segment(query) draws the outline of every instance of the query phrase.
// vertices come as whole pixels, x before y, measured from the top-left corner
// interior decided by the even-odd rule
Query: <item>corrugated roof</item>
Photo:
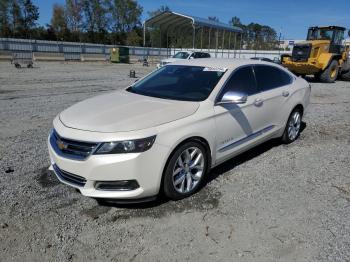
[[[194,16],[190,16],[178,13],[167,11],[164,12],[150,18],[143,23],[147,27],[159,27],[164,28],[167,30],[172,28],[191,27],[194,25],[197,28],[206,27],[211,28],[228,31],[241,33],[243,31],[241,28],[220,22]]]

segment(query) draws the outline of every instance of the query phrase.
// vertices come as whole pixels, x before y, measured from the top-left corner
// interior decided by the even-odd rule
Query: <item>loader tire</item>
[[[341,79],[348,81],[350,81],[350,71],[349,71],[345,73],[342,73],[341,75]]]
[[[326,83],[332,83],[337,79],[339,71],[339,66],[338,62],[339,61],[333,60],[329,65],[319,76],[320,81]]]

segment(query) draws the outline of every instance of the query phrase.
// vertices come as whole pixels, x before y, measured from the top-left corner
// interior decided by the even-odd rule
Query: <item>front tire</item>
[[[205,147],[200,143],[193,141],[185,143],[177,148],[172,155],[169,160],[164,173],[163,191],[167,197],[173,200],[179,200],[187,197],[195,193],[198,189],[203,180],[208,168],[208,159]]]
[[[332,83],[337,79],[339,71],[339,65],[338,61],[334,60],[333,60],[327,68],[319,75],[319,79],[323,82],[328,83]]]
[[[299,137],[300,133],[301,124],[302,118],[302,113],[300,109],[297,108],[293,110],[288,119],[286,127],[282,137],[282,142],[286,144],[292,143],[294,141]]]

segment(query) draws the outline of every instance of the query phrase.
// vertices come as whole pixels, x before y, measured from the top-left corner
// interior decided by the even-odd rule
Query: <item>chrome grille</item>
[[[70,173],[60,169],[56,164],[53,164],[53,168],[56,175],[63,181],[76,186],[83,187],[86,183],[86,179],[77,175]]]
[[[73,140],[67,139],[60,136],[59,137],[58,133],[54,130],[53,129],[50,135],[50,143],[55,152],[59,155],[66,158],[77,160],[84,160],[90,155],[91,155],[99,144],[97,143],[84,142]]]

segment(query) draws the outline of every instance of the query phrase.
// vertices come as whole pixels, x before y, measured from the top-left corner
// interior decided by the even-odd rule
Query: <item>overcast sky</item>
[[[312,25],[338,25],[350,28],[350,0],[338,0],[334,1],[328,0],[278,0],[183,0],[138,0],[139,3],[144,9],[142,20],[148,18],[147,12],[156,9],[162,5],[167,5],[174,11],[181,13],[207,18],[209,16],[217,16],[221,22],[227,23],[231,17],[235,16],[239,17],[244,24],[255,22],[273,27],[279,34],[280,30],[284,39],[305,39],[307,28]],[[50,22],[52,11],[52,7],[54,3],[64,3],[64,0],[32,0],[40,8],[40,16],[39,23],[44,25]]]

